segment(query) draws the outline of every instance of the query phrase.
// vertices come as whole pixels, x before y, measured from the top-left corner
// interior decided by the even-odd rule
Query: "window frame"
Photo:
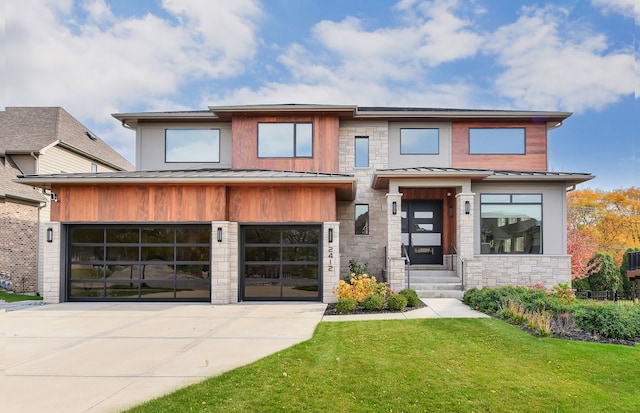
[[[354,234],[364,236],[370,235],[370,208],[369,204],[355,204],[354,209]],[[360,226],[358,224],[358,218],[363,215],[366,215],[365,222],[364,231],[359,231]],[[366,207],[366,211],[358,215],[358,207]]]
[[[480,243],[483,244],[483,230],[484,230],[482,213],[483,205],[501,205],[524,206],[539,206],[540,218],[538,225],[539,229],[539,252],[506,252],[499,253],[493,252],[482,252],[482,247],[479,254],[488,256],[497,255],[544,255],[544,240],[543,236],[544,232],[544,195],[541,193],[511,193],[484,193],[480,194]],[[501,201],[483,201],[483,197],[488,197],[509,197],[509,202]],[[515,200],[513,198],[523,197],[523,198],[535,196],[539,197],[539,201]]]
[[[400,155],[440,155],[440,128],[425,128],[427,127],[420,128],[414,127],[416,128],[405,128],[401,127],[399,130],[399,137]],[[437,132],[436,139],[436,152],[407,152],[403,151],[403,146],[402,142],[403,136],[403,130],[425,130],[432,131],[432,130]]]
[[[222,134],[220,128],[165,128],[164,153],[164,163],[172,163],[176,164],[181,163],[220,163],[221,153],[221,136]],[[213,144],[217,146],[217,153],[214,159],[217,158],[217,160],[201,160],[197,159],[185,160],[170,160],[168,146],[170,137],[168,136],[170,131],[181,131],[185,132],[194,131],[217,131],[217,144]]]
[[[257,137],[256,144],[257,159],[283,159],[304,158],[309,159],[313,158],[314,150],[314,122],[310,121],[302,121],[298,122],[258,122],[256,130]],[[293,126],[292,147],[292,155],[278,156],[260,156],[260,126],[277,124],[283,125],[288,124]],[[311,125],[310,144],[310,155],[298,155],[298,133],[297,126],[300,125]]]
[[[354,168],[370,168],[370,153],[369,136],[355,136],[354,141]],[[366,142],[366,165],[359,165],[358,158],[359,160],[358,153],[358,142],[362,141]]]
[[[527,127],[497,127],[470,127],[468,130],[468,143],[469,155],[527,155]],[[472,139],[473,141],[472,131],[476,131],[481,130],[485,131],[492,130],[500,130],[504,131],[509,130],[522,130],[522,152],[506,152],[480,151],[472,151]]]

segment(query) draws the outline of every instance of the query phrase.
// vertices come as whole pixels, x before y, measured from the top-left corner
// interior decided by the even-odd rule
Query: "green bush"
[[[355,311],[356,307],[357,304],[355,299],[351,298],[339,298],[337,301],[336,307],[336,311],[341,314],[349,313]]]
[[[404,289],[399,292],[400,295],[404,296],[407,300],[407,307],[418,307],[420,304],[420,300],[416,291],[411,289]]]
[[[366,297],[363,303],[364,310],[365,309],[371,311],[378,311],[382,309],[383,304],[383,300],[381,296],[376,294],[374,294]]]
[[[640,306],[636,305],[632,306],[625,306],[610,302],[596,302],[580,301],[572,306],[571,310],[571,314],[578,328],[596,335],[599,335],[616,339],[630,339],[640,336]]]
[[[387,303],[389,310],[394,311],[402,311],[406,308],[407,304],[407,300],[403,295],[397,294],[395,294],[390,296]]]
[[[593,291],[610,291],[619,290],[622,286],[619,269],[613,257],[608,252],[596,252],[595,257],[589,261],[590,265],[595,265],[596,269],[589,273],[588,277],[590,286]]]
[[[463,302],[468,305],[473,309],[489,314],[496,314],[502,305],[504,303],[510,299],[515,299],[519,301],[521,296],[527,293],[527,289],[523,287],[509,287],[493,288],[485,287],[480,290],[473,288],[466,291],[463,297]]]

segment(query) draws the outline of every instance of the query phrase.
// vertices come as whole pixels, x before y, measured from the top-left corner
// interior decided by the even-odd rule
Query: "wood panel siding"
[[[456,200],[455,196],[456,192],[454,188],[411,188],[401,187],[399,191],[402,195],[402,201],[413,200],[443,200],[443,254],[452,254],[451,244],[456,245]],[[448,213],[452,207],[452,216]]]
[[[64,186],[52,187],[60,202],[52,203],[52,220],[63,222],[204,222],[216,220],[225,220],[226,189],[222,186],[190,186],[186,185],[128,186],[112,185],[108,186]]]
[[[234,169],[266,169],[339,173],[338,143],[339,129],[339,119],[335,116],[285,116],[283,117],[234,117],[232,125],[233,143],[232,161]],[[309,158],[258,158],[257,137],[258,131],[257,126],[259,122],[313,122],[313,156]]]
[[[496,170],[541,171],[546,171],[548,167],[547,156],[547,128],[545,123],[537,124],[532,123],[484,122],[457,122],[452,124],[452,167],[459,168],[476,168]],[[469,128],[491,128],[493,127],[525,128],[525,155],[488,154],[476,155],[469,154]]]
[[[323,222],[336,221],[336,200],[334,188],[310,187],[235,187],[228,189],[229,221],[236,222],[280,223],[289,222]]]

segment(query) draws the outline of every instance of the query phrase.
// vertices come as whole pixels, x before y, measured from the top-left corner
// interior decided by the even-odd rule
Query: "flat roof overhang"
[[[206,171],[193,171],[115,172],[68,174],[36,175],[22,175],[13,181],[19,183],[50,190],[52,186],[138,185],[142,184],[157,185],[211,185],[234,186],[276,186],[331,187],[335,189],[337,201],[351,201],[355,199],[356,189],[356,178],[350,175],[315,173],[311,172],[271,171],[213,171]]]
[[[395,179],[412,180],[410,179],[420,180],[432,178],[458,178],[469,179],[476,182],[480,181],[493,182],[537,182],[548,183],[555,182],[564,183],[567,187],[576,185],[594,179],[593,175],[585,173],[570,173],[541,171],[537,172],[531,171],[498,171],[479,169],[445,168],[407,168],[403,169],[384,169],[375,171],[372,182],[372,188],[377,189],[388,189],[390,180]]]

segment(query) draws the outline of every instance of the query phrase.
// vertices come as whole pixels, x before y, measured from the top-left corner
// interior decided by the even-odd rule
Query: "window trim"
[[[217,128],[165,128],[164,153],[164,162],[168,164],[203,163],[220,163],[221,155],[221,136],[222,134],[221,129]],[[217,160],[212,161],[210,160],[168,160],[168,150],[167,142],[168,138],[167,132],[170,131],[218,131],[217,140]]]
[[[510,155],[521,156],[527,154],[527,127],[499,127],[468,127],[468,149],[469,155]],[[522,152],[491,152],[487,151],[477,152],[472,151],[472,137],[471,135],[473,130],[522,130]]]
[[[370,168],[370,153],[369,136],[354,136],[354,168]],[[366,159],[366,165],[358,165],[358,141],[366,141],[366,152],[367,150]]]
[[[400,155],[440,155],[440,128],[432,128],[422,127],[420,128],[416,127],[408,128],[401,127],[399,130],[399,137]],[[436,141],[437,147],[436,152],[403,152],[402,138],[402,134],[403,130],[433,130],[437,131],[437,143]]]
[[[508,193],[480,193],[480,212],[479,216],[480,222],[480,241],[482,244],[482,205],[511,205],[522,206],[533,205],[540,206],[540,251],[536,253],[504,253],[500,254],[494,253],[483,253],[480,250],[480,255],[486,256],[507,255],[511,255],[528,256],[532,255],[536,256],[540,255],[544,255],[544,197],[543,193],[537,192],[533,193],[512,192]],[[529,196],[534,195],[539,196],[540,202],[514,202],[514,196],[523,196],[521,195]],[[482,198],[487,195],[492,196],[509,196],[509,202],[483,202]]]
[[[256,145],[257,159],[291,159],[296,158],[309,159],[313,158],[314,154],[314,128],[315,130],[314,122],[310,121],[302,121],[298,122],[257,122],[256,132],[257,136]],[[292,142],[293,146],[292,150],[293,154],[292,156],[260,156],[260,124],[289,124],[293,125],[293,140]],[[300,124],[311,125],[311,155],[297,155],[297,125]]]

